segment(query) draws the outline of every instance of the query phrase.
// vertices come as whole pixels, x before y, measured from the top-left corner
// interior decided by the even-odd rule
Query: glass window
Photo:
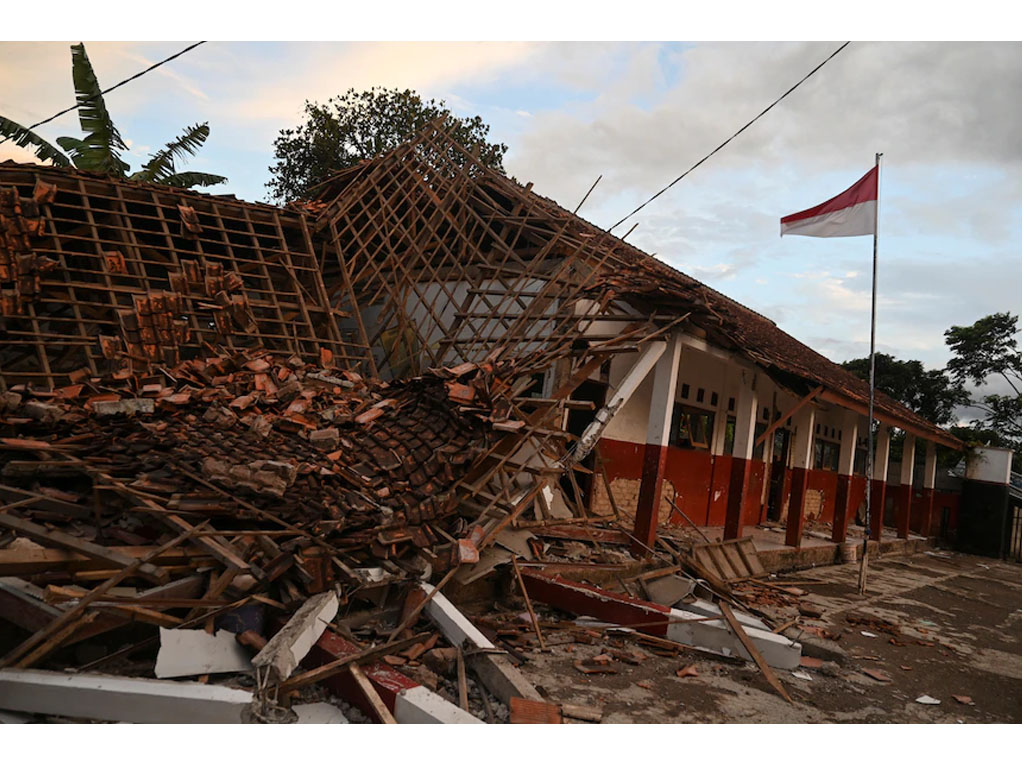
[[[676,403],[673,412],[670,434],[670,444],[677,447],[696,450],[709,451],[714,427],[714,413],[691,407],[680,403]]]
[[[866,475],[867,459],[867,448],[858,448],[855,453],[854,466],[854,474]]]
[[[839,444],[821,439],[816,439],[814,446],[815,457],[814,464],[814,469],[823,469],[831,471],[838,471],[839,461]]]
[[[735,438],[736,422],[735,417],[729,416],[727,419],[725,429],[725,435],[723,451],[723,455],[732,455],[735,443]]]

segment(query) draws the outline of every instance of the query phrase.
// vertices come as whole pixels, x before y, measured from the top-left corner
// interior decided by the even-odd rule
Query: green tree
[[[80,125],[85,138],[61,137],[56,140],[63,152],[37,134],[13,120],[0,116],[0,136],[13,140],[21,147],[29,147],[40,160],[50,160],[54,165],[104,173],[113,176],[183,188],[212,185],[228,181],[224,176],[197,172],[178,172],[175,164],[186,155],[194,155],[209,136],[209,126],[205,123],[189,127],[161,150],[152,154],[148,162],[136,173],[129,175],[129,165],[120,156],[128,149],[106,107],[100,86],[83,44],[71,45],[72,59],[72,73]]]
[[[269,168],[273,178],[267,183],[273,200],[284,202],[305,197],[310,189],[338,171],[391,150],[408,139],[429,122],[444,116],[446,128],[460,144],[478,149],[480,162],[503,173],[502,161],[507,145],[486,142],[490,127],[479,117],[461,118],[449,114],[444,101],[425,100],[413,91],[375,87],[361,92],[351,89],[323,104],[307,101],[304,110],[304,121],[295,128],[281,130],[274,142],[275,164]]]
[[[1009,386],[1014,394],[990,394],[969,398],[969,404],[983,412],[983,418],[974,419],[961,437],[971,443],[1011,448],[1015,451],[1014,468],[1019,472],[1021,467],[1021,353],[1016,340],[1018,317],[1007,312],[985,316],[969,326],[953,326],[945,332],[945,339],[953,355],[946,367],[954,380],[962,385],[970,381],[975,387],[983,386],[991,376],[1001,377]]]
[[[926,370],[922,363],[916,360],[900,360],[886,354],[875,353],[875,378],[876,388],[894,398],[933,423],[941,425],[949,424],[954,418],[957,408],[970,402],[963,386],[950,378],[944,370]],[[844,362],[842,366],[865,381],[869,380],[869,358],[860,358]]]

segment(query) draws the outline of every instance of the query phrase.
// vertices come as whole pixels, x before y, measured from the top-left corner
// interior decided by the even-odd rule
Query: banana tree
[[[122,159],[120,153],[129,150],[107,111],[100,86],[83,44],[72,45],[72,73],[79,119],[85,138],[61,137],[56,140],[60,150],[31,130],[8,118],[0,115],[0,135],[14,141],[18,146],[29,147],[40,160],[48,160],[57,166],[78,168],[119,177],[183,188],[212,185],[228,181],[224,176],[198,172],[178,172],[175,164],[187,155],[195,155],[209,136],[209,125],[204,123],[191,126],[162,149],[152,154],[148,162],[137,172],[129,174],[129,164]]]

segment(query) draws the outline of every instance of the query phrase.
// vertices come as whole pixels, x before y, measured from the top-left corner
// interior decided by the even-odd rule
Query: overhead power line
[[[682,174],[609,228],[609,232],[643,209],[648,204],[663,194],[711,157],[723,148],[795,90],[850,44],[848,40],[820,63],[806,75],[752,119],[723,142]]]
[[[205,43],[207,41],[199,41],[131,76],[106,89],[102,90],[98,96],[102,96],[113,91],[130,82],[139,78],[165,64],[179,57]],[[66,114],[79,108],[80,104],[76,104],[55,114],[50,117],[35,123],[27,127],[27,130],[32,131],[36,128],[52,121]],[[10,137],[4,137],[0,142],[2,144],[9,140]]]

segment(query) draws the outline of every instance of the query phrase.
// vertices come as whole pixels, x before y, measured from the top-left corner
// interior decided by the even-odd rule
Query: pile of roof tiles
[[[454,489],[480,453],[505,436],[511,406],[506,399],[490,395],[512,371],[504,364],[465,364],[400,381],[383,382],[331,367],[326,351],[319,365],[252,352],[217,355],[138,375],[123,371],[110,376],[73,375],[73,384],[54,391],[36,391],[21,385],[0,394],[0,577],[18,577],[8,587],[30,602],[44,593],[64,601],[86,594],[104,576],[138,588],[174,577],[201,578],[204,587],[187,595],[194,610],[152,610],[149,602],[130,609],[134,619],[169,627],[194,626],[195,614],[258,597],[283,620],[311,595],[340,588],[344,602],[383,583],[412,582],[474,559],[479,538],[456,512]],[[40,617],[23,628],[34,631],[48,615],[40,605]],[[183,540],[177,548],[162,550],[175,536]]]
[[[296,358],[285,361],[273,357],[237,355],[188,361],[157,375],[116,380],[80,375],[73,385],[50,392],[34,392],[18,386],[0,396],[6,458],[18,450],[75,454],[80,460],[144,492],[169,494],[168,507],[211,512],[225,512],[225,500],[205,510],[188,500],[205,494],[187,474],[198,473],[229,493],[252,500],[296,525],[324,523],[334,530],[352,530],[388,524],[417,524],[446,516],[453,510],[448,490],[479,451],[499,436],[490,426],[508,416],[508,401],[492,403],[487,394],[493,366],[465,365],[390,384],[368,380],[355,373],[304,365]],[[17,476],[17,468],[4,475]]]

